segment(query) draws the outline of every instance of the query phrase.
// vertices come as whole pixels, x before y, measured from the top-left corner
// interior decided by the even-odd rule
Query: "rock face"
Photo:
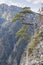
[[[43,65],[43,31],[42,30],[40,32],[39,40],[38,40],[39,41],[36,47],[33,47],[32,52],[30,55],[28,49],[29,46],[27,46],[27,48],[24,53],[22,58],[22,57],[20,65]],[[41,28],[42,29],[42,28]],[[37,40],[36,40],[37,41]],[[35,43],[34,44],[35,44]]]
[[[3,4],[1,5],[0,6],[0,65],[19,65],[20,63],[20,61],[25,49],[28,44],[29,43],[25,40],[23,40],[20,44],[18,40],[18,39],[15,38],[16,34],[16,32],[20,29],[22,28],[20,27],[24,26],[20,23],[22,22],[16,21],[17,22],[12,22],[12,18],[19,12],[20,12],[22,8],[19,8],[15,6],[10,6]],[[32,21],[30,22],[34,21],[38,24],[37,14],[35,13],[31,13],[33,14],[26,14],[25,21],[25,22],[29,20],[29,22]],[[30,28],[30,33],[28,34],[32,33],[32,35],[34,30],[34,26],[32,27],[31,25]],[[37,29],[37,24],[36,27]],[[27,20],[26,21],[26,19],[27,19]]]

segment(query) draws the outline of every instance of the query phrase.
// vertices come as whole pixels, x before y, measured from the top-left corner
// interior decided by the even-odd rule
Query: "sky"
[[[5,3],[9,5],[14,5],[20,7],[31,7],[32,10],[36,12],[38,12],[38,9],[43,5],[41,5],[43,2],[43,0],[0,0],[0,4]]]

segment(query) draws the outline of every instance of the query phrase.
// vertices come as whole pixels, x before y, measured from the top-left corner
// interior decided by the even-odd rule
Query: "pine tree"
[[[29,30],[29,28],[30,22],[27,26],[27,24],[24,24],[23,25],[20,30],[16,33],[16,38],[20,37],[19,38],[19,42],[23,42],[21,41],[25,39],[28,41],[29,41],[31,36],[28,34]],[[29,14],[34,13],[30,10],[24,9],[18,14],[16,14],[16,15],[13,19],[14,22],[18,21],[18,20],[22,22],[23,24],[24,21],[25,16],[27,13],[31,13]]]

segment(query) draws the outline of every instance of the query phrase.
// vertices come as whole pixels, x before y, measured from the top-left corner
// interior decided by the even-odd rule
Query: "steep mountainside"
[[[18,13],[20,12],[22,8],[17,7],[13,6],[10,6],[3,4],[1,5],[0,6],[0,18],[1,16],[0,21],[0,65],[19,65],[20,63],[20,61],[25,49],[28,44],[29,41],[28,41],[25,39],[22,40],[22,43],[19,39],[19,38],[20,37],[16,38],[16,33],[20,31],[21,31],[22,28],[24,24],[21,23],[21,20],[18,20],[14,22],[12,22],[13,17]],[[34,13],[35,12],[31,13],[29,13],[29,12],[25,14],[24,21],[27,22],[32,22],[30,23],[35,22],[38,24],[39,24],[38,21],[38,14]],[[26,30],[25,32],[29,34],[27,35],[30,35],[30,38],[32,34],[33,35],[34,29],[38,28],[37,27],[39,26],[35,25],[35,28],[34,27],[34,25],[29,25],[28,27],[27,25],[28,31]],[[23,31],[25,29],[24,27]],[[24,36],[23,39],[25,36],[24,34]],[[23,15],[24,15],[24,14],[23,13]]]

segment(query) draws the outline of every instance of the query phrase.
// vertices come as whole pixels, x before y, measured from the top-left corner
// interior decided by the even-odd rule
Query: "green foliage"
[[[29,45],[30,46],[28,47],[33,49],[35,47],[37,47],[35,46],[39,43],[40,39],[40,32],[37,31],[39,30],[37,30],[33,37],[33,38],[30,43]],[[38,32],[38,33],[37,34],[37,32]]]
[[[35,65],[37,64],[33,64],[31,65]]]
[[[27,33],[23,33],[23,38],[27,40],[31,39],[30,38],[30,37]]]
[[[27,25],[23,25],[21,29],[16,33],[16,38],[18,38],[18,37],[22,39],[26,39],[28,41],[30,38],[30,36],[27,32],[29,29]]]
[[[19,38],[18,42],[21,43],[23,40],[23,38]]]
[[[17,15],[13,18],[12,22],[13,20],[13,22],[17,20],[21,20],[23,16],[23,13],[18,13],[20,14],[15,14]]]
[[[40,61],[40,57],[36,57],[35,59],[36,61]]]
[[[16,34],[17,37],[24,34],[26,30],[28,27],[29,26],[23,25],[22,27]]]
[[[40,42],[40,34],[41,34],[39,29],[38,28],[35,32],[35,33],[32,38],[28,46],[28,49],[29,55],[34,52],[33,50]]]
[[[27,10],[25,9],[20,12],[21,13],[26,14],[27,13],[31,13],[29,14],[34,13],[30,10]]]
[[[31,48],[28,49],[29,54],[31,54],[33,49]]]
[[[22,20],[24,16],[24,14],[28,13],[32,14],[30,13],[34,13],[30,10],[25,9],[23,10],[18,14],[15,14],[17,15],[13,18],[12,22],[13,20],[13,22],[17,20]]]

